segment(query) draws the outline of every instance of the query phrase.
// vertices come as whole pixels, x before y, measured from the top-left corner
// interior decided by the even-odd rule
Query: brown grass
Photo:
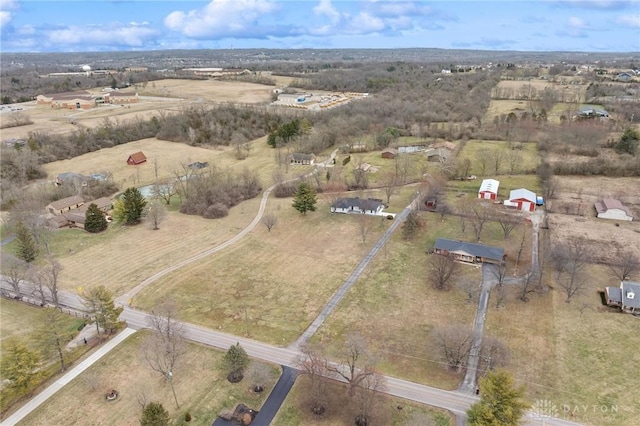
[[[321,416],[313,414],[310,409],[311,405],[307,397],[310,391],[310,382],[308,376],[300,376],[278,412],[272,424],[276,426],[302,425],[309,426],[340,426],[354,424],[354,404],[349,403],[346,386],[335,382],[328,382],[326,387],[328,398],[327,411]],[[411,420],[415,424],[442,426],[453,424],[453,418],[449,413],[405,400],[391,397],[381,396],[374,408],[373,424],[396,425],[404,425]],[[417,419],[421,419],[423,423],[417,423]]]
[[[173,381],[181,408],[177,409],[169,386],[157,372],[152,371],[140,356],[139,347],[146,333],[140,332],[129,338],[60,391],[19,424],[25,425],[62,424],[91,425],[137,425],[142,411],[135,395],[144,388],[149,396],[149,401],[158,401],[169,411],[172,424],[181,424],[187,411],[193,416],[190,425],[209,425],[223,408],[233,408],[238,403],[242,402],[258,410],[275,382],[278,372],[276,368],[271,367],[271,379],[261,394],[251,392],[248,378],[233,386],[226,379],[226,372],[220,368],[223,353],[200,345],[189,344],[180,364],[175,372]],[[107,402],[104,394],[111,389],[117,390],[120,396],[116,401]]]
[[[357,217],[331,214],[325,201],[318,201],[318,211],[302,216],[291,207],[291,199],[274,199],[269,201],[267,211],[277,214],[278,222],[270,233],[261,224],[249,235],[227,250],[166,276],[141,293],[133,304],[148,309],[164,298],[173,298],[178,304],[183,319],[238,334],[247,334],[259,340],[277,344],[293,342],[319,312],[335,289],[341,284],[379,236],[381,232],[379,218],[370,218],[370,229],[366,242],[362,244]]]
[[[265,85],[235,81],[201,80],[164,79],[155,81],[147,85],[146,88],[139,88],[137,93],[141,96],[164,96],[176,98],[184,98],[202,101],[220,103],[228,102],[245,104],[266,103],[270,101],[270,97],[274,87]]]

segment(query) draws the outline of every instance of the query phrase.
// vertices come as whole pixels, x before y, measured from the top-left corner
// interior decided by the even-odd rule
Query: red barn
[[[498,190],[500,182],[496,180],[492,179],[484,179],[479,190],[478,194],[478,198],[482,199],[486,199],[495,200],[498,194]]]
[[[536,204],[536,194],[524,188],[514,190],[510,191],[509,205],[516,207],[517,210],[534,211]]]
[[[141,164],[147,161],[147,157],[140,151],[130,155],[127,160],[127,164],[132,165],[136,165]]]

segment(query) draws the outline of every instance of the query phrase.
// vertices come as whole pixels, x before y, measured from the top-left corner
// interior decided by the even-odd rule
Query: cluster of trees
[[[521,420],[527,409],[531,406],[524,400],[525,390],[524,386],[516,386],[514,379],[510,374],[503,370],[500,370],[490,373],[480,379],[479,386],[480,400],[472,405],[467,412],[467,423],[471,426],[516,426],[521,424]]]
[[[224,170],[209,166],[207,173],[193,174],[177,181],[178,193],[182,198],[182,204],[179,211],[186,214],[200,215],[206,218],[219,218],[224,217],[228,214],[228,210],[242,201],[253,198],[259,194],[262,189],[256,172],[245,168],[241,174],[235,174],[229,170]]]

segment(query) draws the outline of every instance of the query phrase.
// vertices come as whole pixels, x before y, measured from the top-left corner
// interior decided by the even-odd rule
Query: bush
[[[298,187],[292,182],[286,182],[288,183],[283,183],[276,185],[273,191],[275,198],[285,198],[294,196]]]
[[[224,217],[228,215],[228,207],[221,203],[215,203],[207,208],[203,215],[204,218],[212,219],[213,218],[220,218]]]
[[[188,411],[185,415],[185,420],[186,422],[190,422],[192,419],[192,417]]]

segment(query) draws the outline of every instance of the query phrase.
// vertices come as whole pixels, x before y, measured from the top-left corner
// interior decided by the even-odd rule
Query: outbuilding
[[[604,199],[595,203],[594,207],[595,207],[598,218],[611,219],[615,220],[632,221],[633,217],[629,208],[623,205],[619,200],[613,199],[607,198],[609,199]]]
[[[386,149],[382,150],[381,157],[387,159],[394,159],[398,154],[398,150],[394,148],[384,148]]]
[[[535,193],[531,191],[524,188],[514,190],[510,191],[509,202],[504,205],[512,206],[519,210],[530,211],[534,211],[537,202],[537,198]]]
[[[483,199],[487,199],[494,200],[497,198],[499,186],[500,182],[496,180],[492,179],[484,179],[481,184],[478,194],[478,198]]]
[[[132,165],[138,165],[143,163],[147,161],[147,159],[143,152],[140,151],[130,155],[127,160],[127,164]]]

